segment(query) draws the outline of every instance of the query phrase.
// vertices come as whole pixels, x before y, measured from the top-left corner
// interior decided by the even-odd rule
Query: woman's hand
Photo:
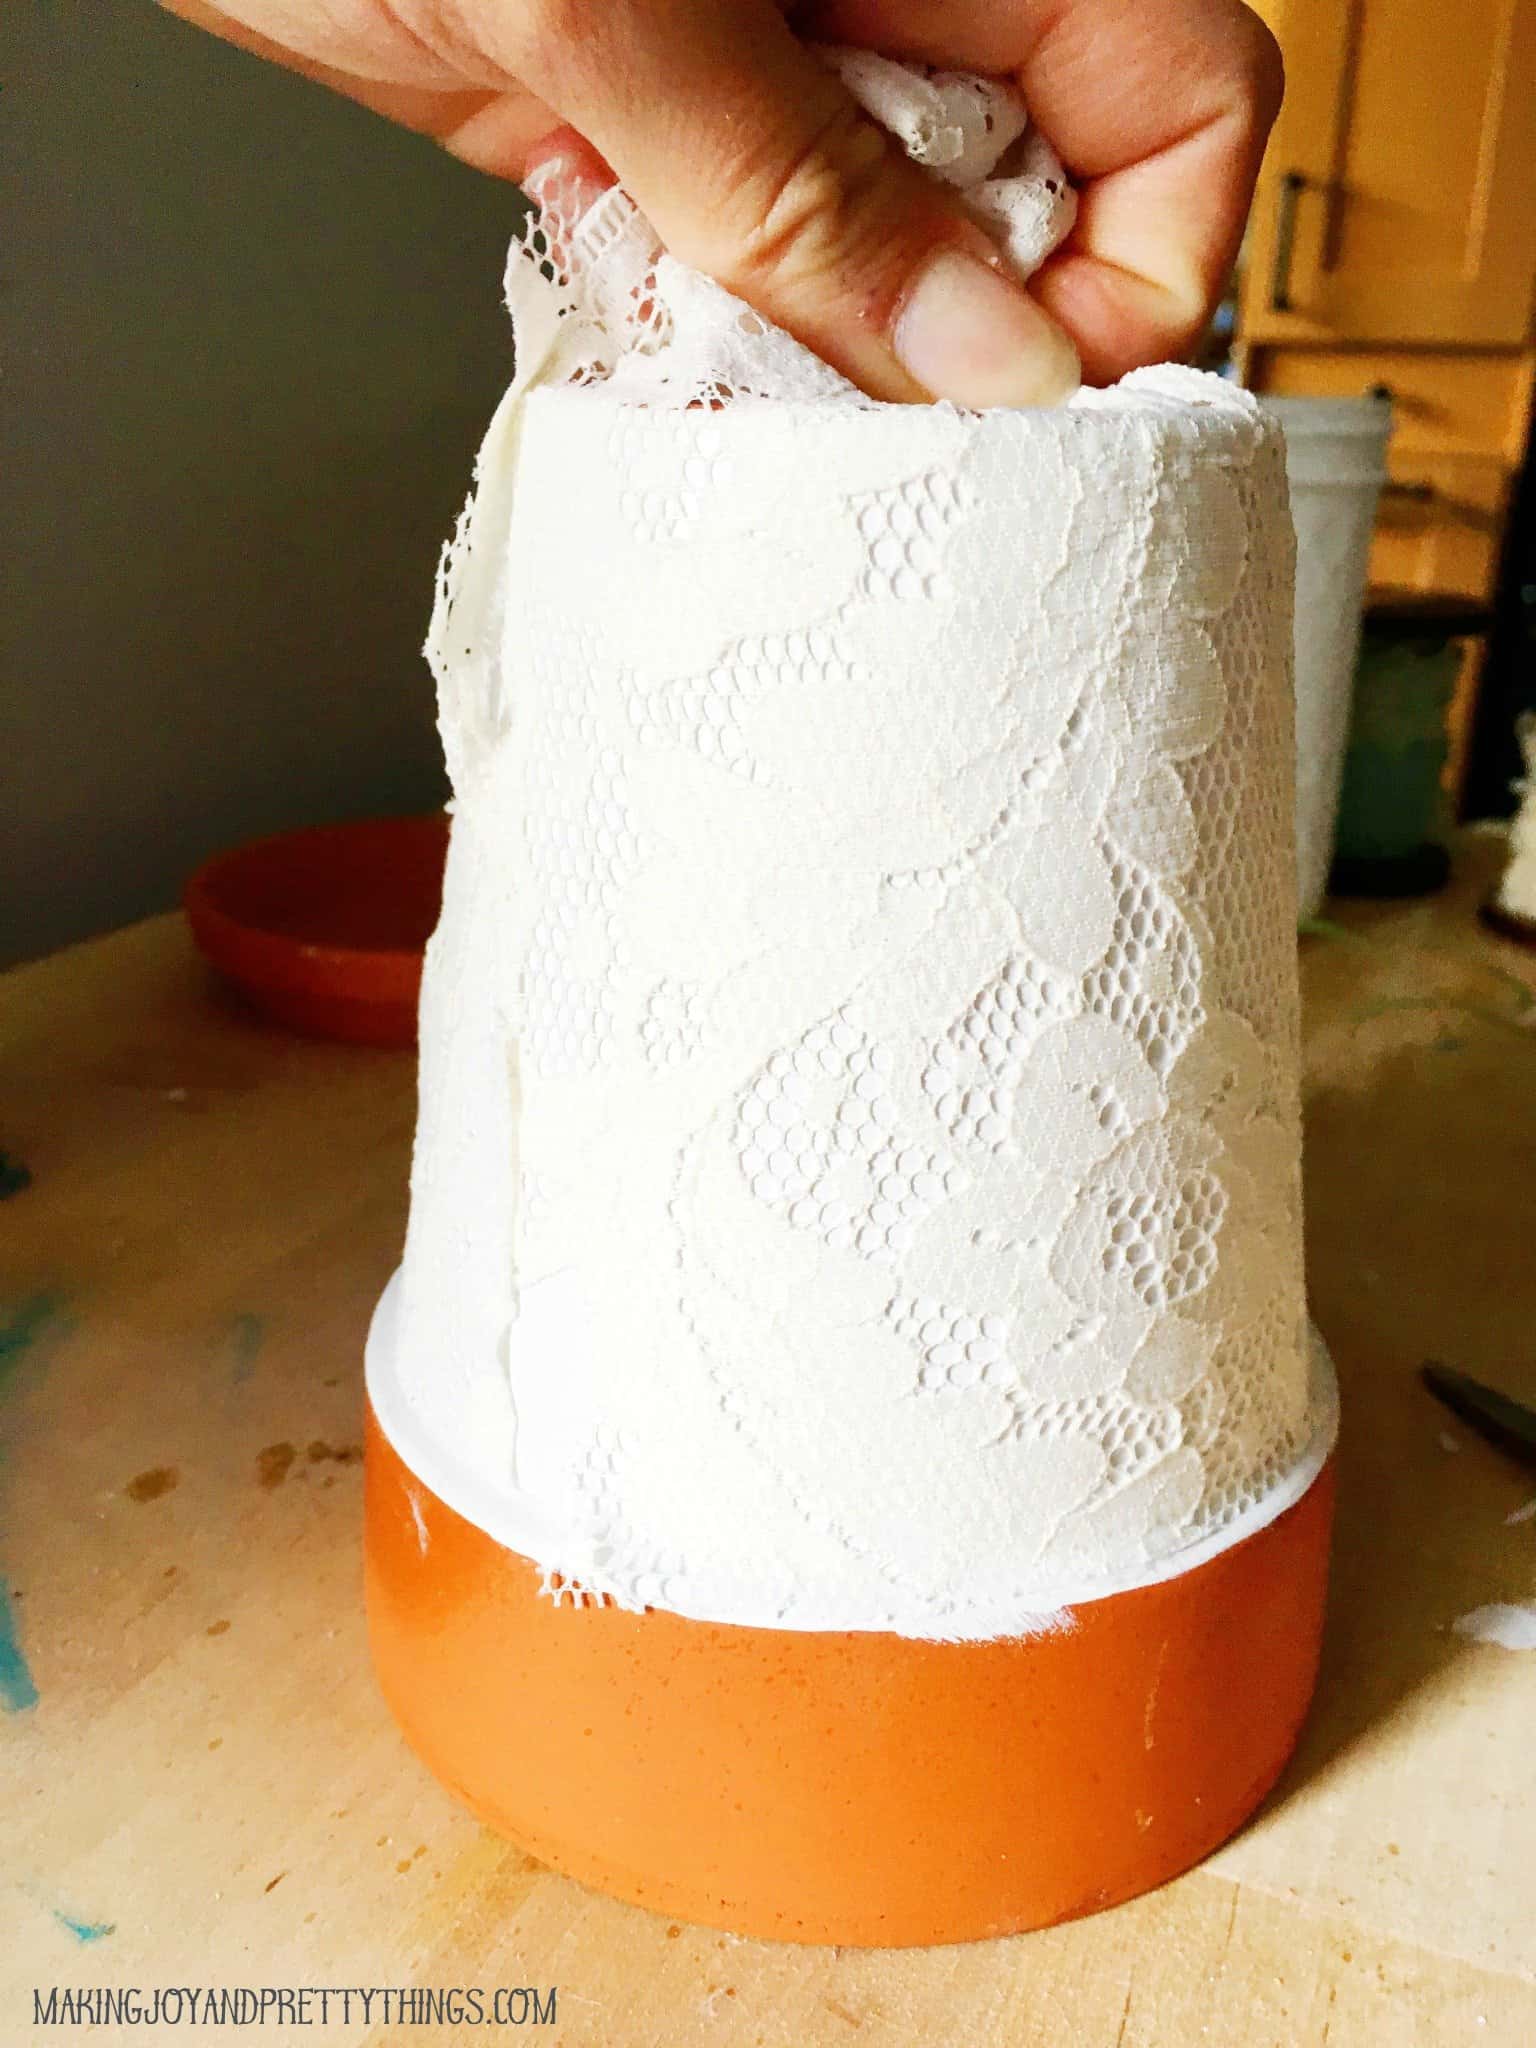
[[[1182,354],[1202,331],[1232,265],[1281,86],[1280,56],[1269,33],[1240,0],[962,0],[941,8],[915,0],[814,0],[793,10],[794,32],[773,0],[164,0],[173,11],[434,137],[465,162],[511,180],[528,173],[557,127],[573,127],[626,187],[676,257],[710,274],[878,398],[940,397],[973,406],[1056,402],[1083,375],[1106,382],[1138,364]],[[796,37],[803,35],[945,67],[1013,77],[1081,192],[1077,229],[1025,290],[1001,272],[993,245],[944,189],[907,162]]]

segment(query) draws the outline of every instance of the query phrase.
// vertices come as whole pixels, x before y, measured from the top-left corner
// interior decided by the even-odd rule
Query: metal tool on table
[[[1431,1361],[1423,1367],[1422,1376],[1428,1389],[1454,1413],[1486,1439],[1524,1463],[1536,1469],[1536,1410],[1451,1368]]]

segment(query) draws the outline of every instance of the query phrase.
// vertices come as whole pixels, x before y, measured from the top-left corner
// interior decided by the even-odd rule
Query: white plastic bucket
[[[1297,545],[1295,605],[1296,785],[1299,915],[1315,916],[1326,890],[1347,741],[1370,546],[1392,418],[1388,397],[1356,398],[1274,397],[1261,402],[1281,423],[1287,442],[1287,469]]]

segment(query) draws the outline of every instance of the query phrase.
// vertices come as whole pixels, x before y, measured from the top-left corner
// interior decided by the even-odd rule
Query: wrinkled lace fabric
[[[1051,413],[880,406],[657,247],[631,203],[614,193],[573,221],[548,206],[509,266],[519,374],[482,450],[477,495],[447,556],[431,645],[456,808],[443,911],[422,984],[420,1110],[406,1255],[370,1339],[369,1388],[384,1427],[428,1486],[545,1571],[550,1593],[725,1621],[971,1639],[1023,1632],[1065,1606],[1182,1571],[1281,1511],[1314,1476],[1333,1434],[1332,1377],[1307,1340],[1301,1260],[1289,625],[1291,554],[1280,439],[1243,394],[1187,370],[1144,372]],[[997,221],[1025,269],[1071,221],[1059,174],[999,89],[839,58],[863,102]]]

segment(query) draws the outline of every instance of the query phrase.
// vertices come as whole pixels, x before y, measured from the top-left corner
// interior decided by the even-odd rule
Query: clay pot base
[[[486,1822],[564,1874],[673,1918],[781,1941],[866,1945],[942,1944],[1040,1927],[1107,1907],[1154,1887],[1203,1858],[1247,1819],[1275,1781],[1298,1735],[1317,1671],[1334,1488],[1332,1459],[1299,1502],[1261,1531],[1178,1579],[1079,1606],[1070,1632],[976,1644],[923,1643],[886,1633],[817,1633],[722,1625],[607,1607],[559,1608],[541,1591],[539,1569],[448,1508],[402,1461],[369,1409],[366,1462],[366,1583],[372,1647],[381,1686],[413,1749]]]

